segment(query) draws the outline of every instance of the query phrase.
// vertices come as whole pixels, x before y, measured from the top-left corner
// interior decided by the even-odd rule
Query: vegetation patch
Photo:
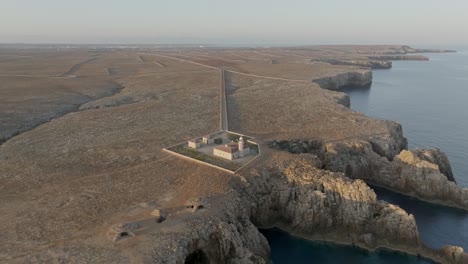
[[[206,153],[199,152],[193,149],[189,148],[184,144],[185,145],[180,145],[176,146],[170,150],[182,155],[201,161],[207,163],[232,171],[234,171],[238,170],[241,166],[241,165],[224,159],[205,154]]]

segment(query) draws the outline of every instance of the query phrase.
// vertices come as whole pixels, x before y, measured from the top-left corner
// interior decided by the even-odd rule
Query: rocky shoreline
[[[4,243],[0,244],[0,262],[17,263],[89,262],[132,263],[269,263],[270,247],[258,228],[277,227],[303,238],[353,245],[370,250],[385,248],[422,256],[441,263],[467,263],[468,259],[462,248],[448,246],[438,250],[429,249],[421,243],[415,218],[396,205],[379,200],[369,184],[374,184],[427,201],[468,209],[467,190],[457,187],[447,157],[439,150],[409,150],[401,125],[396,122],[372,119],[349,109],[349,97],[338,90],[351,86],[369,86],[372,81],[372,71],[359,65],[334,65],[310,60],[335,57],[341,60],[358,60],[372,56],[394,56],[413,52],[402,46],[373,47],[369,46],[337,47],[306,47],[286,49],[232,50],[158,50],[153,54],[135,50],[106,51],[106,60],[98,59],[88,66],[101,70],[112,68],[121,73],[115,81],[125,88],[122,92],[84,105],[80,111],[62,116],[15,137],[0,146],[0,206]],[[219,73],[216,67],[230,67],[235,70],[225,79],[230,130],[254,137],[262,154],[235,174],[170,156],[161,148],[219,129]],[[77,76],[94,73],[91,67],[76,71]],[[239,61],[243,57],[255,59],[249,62]],[[268,63],[273,56],[278,64]]]
[[[328,63],[334,65],[343,65],[356,66],[374,69],[388,69],[392,68],[392,62],[387,60],[365,60],[367,59],[358,60],[354,59],[354,60],[332,59],[316,59],[311,61],[316,62],[321,62]]]
[[[421,61],[427,61],[430,59],[426,56],[420,55],[380,55],[378,56],[368,56],[369,59],[374,60],[382,60],[387,61],[398,60],[402,60]]]
[[[351,180],[343,174],[320,169],[320,162],[313,154],[299,154],[299,157],[288,153],[275,153],[262,171],[252,170],[245,176],[232,183],[236,191],[225,197],[208,198],[205,203],[208,209],[220,206],[224,208],[223,213],[215,218],[211,218],[191,224],[192,230],[199,230],[188,241],[180,238],[171,239],[183,244],[174,248],[173,263],[181,263],[194,254],[203,254],[208,259],[217,263],[267,263],[269,258],[269,247],[256,228],[266,228],[277,227],[293,235],[312,240],[324,241],[357,246],[371,251],[381,248],[399,251],[431,259],[439,263],[465,263],[466,259],[462,248],[449,246],[436,250],[424,246],[420,241],[415,219],[397,206],[376,199],[375,193],[362,180]],[[219,229],[208,231],[211,225],[217,226]]]
[[[242,219],[249,219],[258,228],[277,227],[293,235],[312,240],[326,241],[356,246],[372,251],[381,247],[431,259],[439,263],[467,263],[467,256],[461,247],[447,246],[437,250],[426,247],[420,240],[414,217],[398,207],[376,199],[376,195],[364,181],[429,202],[460,208],[468,210],[468,190],[456,186],[448,159],[444,153],[437,149],[426,150],[416,149],[407,151],[407,139],[403,135],[401,125],[390,121],[385,121],[389,130],[389,134],[363,139],[355,139],[342,142],[325,142],[321,140],[281,140],[269,142],[268,147],[273,149],[284,150],[283,154],[273,154],[268,165],[260,171],[254,169],[247,173],[242,173],[242,183],[238,183],[239,199],[244,200]],[[342,74],[313,81],[325,89],[338,90],[344,87],[369,85],[373,79],[370,72]],[[259,258],[251,256],[248,262],[245,256],[241,257],[242,261],[233,263],[262,263],[267,260],[262,253]],[[249,245],[249,255],[265,245]]]
[[[286,142],[272,142],[271,147],[286,150],[292,153],[313,153],[321,160],[323,169],[344,173],[348,177],[354,179],[361,179],[387,189],[429,202],[468,210],[468,188],[460,188],[456,184],[448,158],[440,149],[431,149],[427,150],[419,149],[408,150],[407,141],[403,134],[401,125],[390,121],[385,121],[390,131],[389,135],[373,137],[367,140],[355,140],[347,142],[333,143],[328,143],[318,140],[292,140],[290,145]],[[316,81],[323,89],[338,90],[342,87],[368,86],[372,81],[372,74],[353,74],[348,75],[344,74]]]
[[[364,181],[377,184],[423,200],[468,209],[465,197],[467,191],[456,187],[447,157],[439,150],[407,150],[407,141],[404,137],[400,125],[390,121],[384,121],[389,129],[389,134],[364,140],[357,139],[336,143],[319,140],[283,140],[273,141],[263,146],[269,161],[260,168],[252,168],[239,174],[240,178],[232,183],[235,190],[227,197],[212,199],[211,207],[223,206],[224,210],[221,218],[217,218],[217,231],[195,236],[175,253],[174,263],[181,263],[195,254],[201,254],[210,260],[226,263],[267,263],[269,258],[269,246],[255,228],[266,228],[277,227],[293,235],[311,240],[326,241],[355,246],[372,251],[382,248],[404,252],[413,255],[424,257],[440,263],[466,263],[468,258],[461,247],[447,246],[437,250],[426,247],[420,240],[415,219],[399,207],[377,199],[375,193]],[[346,77],[355,85],[355,80],[352,74],[338,76],[328,88],[347,84]],[[196,226],[196,230],[205,230],[206,221],[199,221]],[[268,148],[282,150],[271,152]]]
[[[363,87],[370,86],[372,82],[372,70],[366,70],[362,71],[354,71],[346,73],[338,74],[334,76],[321,78],[312,81],[317,84],[324,89],[333,90],[340,90],[347,87]]]

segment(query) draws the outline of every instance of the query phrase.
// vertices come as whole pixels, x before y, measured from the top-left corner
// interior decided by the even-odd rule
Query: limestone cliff
[[[395,248],[397,244],[403,248],[419,245],[418,232],[414,218],[396,206],[377,200],[374,192],[362,180],[351,180],[342,174],[318,169],[314,166],[320,166],[320,162],[311,155],[304,154],[294,158],[283,155],[277,156],[276,164],[272,164],[265,170],[248,178],[250,185],[248,197],[255,202],[252,207],[252,219],[255,224],[262,227],[279,226],[297,235],[324,240],[333,240],[360,245],[366,248],[374,249],[380,246],[389,246]]]
[[[369,56],[368,58],[372,60],[403,60],[422,61],[428,61],[429,59],[428,57],[421,55],[383,55],[379,56]]]
[[[409,46],[402,46],[402,49],[407,53],[451,53],[456,52],[456,50],[438,49],[421,49],[413,48]]]
[[[256,228],[276,226],[298,235],[315,239],[336,241],[352,244],[371,249],[385,247],[418,253],[420,246],[418,232],[414,218],[398,207],[376,199],[375,193],[362,180],[350,180],[342,174],[318,169],[321,165],[320,161],[311,154],[294,155],[278,152],[268,163],[264,170],[253,169],[233,182],[234,191],[223,197],[206,198],[204,205],[205,210],[187,217],[176,235],[168,233],[160,235],[156,259],[164,260],[168,263],[181,263],[194,258],[208,260],[212,263],[267,263],[269,256],[269,247],[265,239]],[[178,222],[172,218],[167,221]]]
[[[409,151],[403,149],[406,139],[390,137],[386,140],[380,139],[360,140],[350,140],[339,142],[326,142],[314,140],[294,140],[274,141],[269,145],[274,148],[286,150],[291,153],[312,153],[320,159],[323,169],[344,173],[348,178],[359,179],[403,193],[420,199],[461,208],[468,209],[468,189],[459,187],[452,181],[453,177],[447,157],[439,150],[422,150],[418,149]]]
[[[328,63],[334,65],[346,65],[364,67],[374,69],[389,69],[393,66],[391,61],[381,60],[351,59],[347,60],[341,59],[316,59],[315,61],[323,62]]]
[[[258,230],[246,216],[246,215],[237,209],[241,208],[238,199],[231,201],[227,201],[223,206],[229,209],[225,214],[219,214],[215,216],[208,216],[204,215],[203,218],[192,219],[184,223],[184,228],[181,228],[182,233],[167,233],[163,234],[156,239],[161,242],[156,245],[157,250],[153,260],[157,263],[229,263],[234,264],[253,263],[260,264],[268,262],[270,252],[268,243]]]
[[[420,243],[418,232],[414,217],[397,206],[376,199],[374,191],[361,180],[351,180],[340,173],[319,169],[323,165],[320,159],[312,154],[301,154],[295,155],[283,152],[274,152],[264,168],[260,170],[253,168],[232,182],[234,189],[231,193],[222,197],[206,198],[206,210],[191,216],[190,220],[185,220],[184,226],[175,236],[166,233],[158,238],[162,243],[157,244],[158,260],[164,259],[168,263],[181,263],[195,259],[200,260],[208,260],[212,263],[268,263],[269,249],[267,242],[255,227],[279,227],[295,235],[313,239],[334,241],[355,245],[373,250],[382,247],[399,250],[428,257],[443,263],[462,263],[466,257],[461,248],[448,246],[438,250],[429,249]]]
[[[372,70],[363,70],[361,71],[353,71],[345,73],[335,75],[335,76],[320,78],[312,81],[316,83],[321,87],[325,89],[334,90],[339,90],[348,87],[361,87],[370,85],[372,82]]]

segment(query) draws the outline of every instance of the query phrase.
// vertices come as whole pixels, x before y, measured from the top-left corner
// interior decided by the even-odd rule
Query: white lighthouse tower
[[[242,136],[239,138],[238,147],[239,151],[239,155],[240,157],[244,157],[244,140]]]

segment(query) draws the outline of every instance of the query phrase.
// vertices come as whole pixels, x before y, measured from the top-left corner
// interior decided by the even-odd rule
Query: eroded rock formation
[[[367,60],[363,59],[361,60],[355,59],[351,60],[331,59],[318,59],[312,61],[318,61],[328,63],[334,65],[347,65],[354,66],[365,67],[373,69],[389,69],[393,66],[391,61],[381,60]]]
[[[276,165],[270,165],[268,170],[263,171],[249,178],[250,188],[250,198],[256,202],[252,207],[252,219],[257,226],[278,226],[298,235],[326,240],[336,240],[354,244],[358,244],[367,248],[374,249],[379,246],[392,245],[408,246],[419,245],[418,233],[414,217],[408,214],[398,207],[376,199],[375,193],[362,180],[351,180],[340,173],[317,169],[320,163],[313,155],[303,154],[295,158],[279,155],[276,160]]]
[[[428,57],[421,55],[383,55],[379,56],[369,56],[368,58],[372,60],[404,60],[423,61],[428,61],[429,59]]]
[[[338,90],[342,89],[346,87],[362,87],[370,85],[372,82],[372,71],[368,70],[369,71],[353,71],[345,73],[334,75],[336,76],[326,77],[322,78],[313,80],[313,82],[317,83],[321,87],[325,89],[334,90]]]
[[[377,199],[373,190],[362,180],[352,180],[340,173],[320,169],[322,163],[315,154],[301,154],[295,155],[277,151],[262,170],[252,169],[242,177],[233,182],[234,191],[222,198],[210,199],[213,203],[212,208],[222,205],[223,210],[212,215],[204,214],[203,219],[197,218],[185,222],[191,232],[187,232],[180,239],[168,238],[169,250],[161,251],[160,259],[167,259],[172,263],[181,263],[192,258],[205,258],[216,263],[267,263],[269,256],[269,248],[267,243],[255,227],[279,227],[295,235],[313,239],[335,241],[355,245],[373,250],[382,247],[395,249],[431,258],[442,263],[464,263],[465,257],[462,248],[449,246],[436,250],[428,249],[420,242],[415,219],[399,207]]]
[[[321,168],[337,172],[342,172],[348,177],[355,179],[361,179],[420,199],[461,208],[468,209],[468,189],[459,187],[454,183],[451,168],[446,155],[437,149],[425,150],[417,149],[409,151],[404,149],[406,145],[406,138],[389,136],[386,140],[382,138],[373,138],[369,140],[350,140],[338,142],[324,142],[320,140],[290,140],[276,141],[269,143],[272,148],[285,150],[291,153],[312,153],[321,161]],[[395,129],[394,136],[398,135],[399,129]]]

